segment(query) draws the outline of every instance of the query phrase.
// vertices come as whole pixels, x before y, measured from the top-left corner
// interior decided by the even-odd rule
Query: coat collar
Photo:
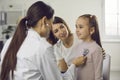
[[[42,37],[38,34],[40,33],[38,33],[33,29],[32,28],[28,30],[28,32],[27,36],[30,37],[35,38],[35,39],[43,42],[47,45],[51,46],[51,44],[47,42],[46,38],[44,37]]]

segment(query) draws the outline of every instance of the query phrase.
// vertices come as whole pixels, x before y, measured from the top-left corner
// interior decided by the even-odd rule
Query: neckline
[[[61,43],[62,47],[68,49],[69,49],[74,45],[75,41],[75,37],[73,33],[72,32],[73,41],[74,42],[72,42],[70,47],[66,47],[63,43],[61,40]]]

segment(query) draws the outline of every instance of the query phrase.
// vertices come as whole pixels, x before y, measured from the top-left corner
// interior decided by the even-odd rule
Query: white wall
[[[98,18],[98,22],[100,27],[100,31],[102,34],[102,30],[103,22],[101,22],[105,20],[102,20],[104,15],[102,14],[103,12],[102,13],[103,7],[103,1],[105,0],[42,0],[44,1],[50,5],[55,9],[55,15],[62,17],[68,24],[73,31],[75,31],[72,29],[75,29],[75,21],[77,18],[79,16],[83,14],[89,13],[92,14],[96,15]],[[103,47],[105,48],[106,52],[107,53],[111,55],[111,70],[119,70],[120,72],[120,57],[119,59],[120,53],[120,42],[103,42],[105,41],[101,42],[103,43]],[[16,5],[19,9],[19,6],[22,6],[23,4],[23,8],[22,10],[26,9],[34,2],[39,0],[16,0],[18,1],[14,0],[1,0],[0,4],[1,6],[1,2],[3,6],[7,6],[11,4]],[[103,40],[103,38],[101,39]]]
[[[71,29],[75,29],[75,22],[78,16],[79,16],[86,13],[95,14],[97,17],[98,15],[99,22],[102,22],[100,21],[101,17],[101,0],[97,1],[99,0],[90,0],[88,3],[88,0],[42,0],[44,1],[53,7],[55,11],[55,15],[62,17],[68,24],[71,28]],[[39,0],[25,0],[24,8],[28,9],[27,8],[34,2]]]
[[[23,6],[22,5],[24,1],[20,0],[15,1],[17,0],[0,0],[0,5],[2,6],[0,6],[2,9],[3,10],[9,10],[18,9],[22,9]],[[13,5],[13,7],[11,8],[8,6]]]

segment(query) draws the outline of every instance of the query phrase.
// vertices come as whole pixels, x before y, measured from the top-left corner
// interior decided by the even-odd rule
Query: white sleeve
[[[4,46],[0,54],[1,56],[0,55],[1,59],[0,57],[1,61],[1,65],[3,60],[3,59],[8,48],[12,38],[11,38],[9,39],[8,39],[4,45]]]
[[[71,65],[66,72],[62,74],[63,80],[76,80],[76,76],[77,78],[76,74],[77,75],[75,66],[76,65],[72,64]]]
[[[63,57],[61,51],[61,47],[60,43],[58,43],[54,45],[54,53],[57,61],[63,59]]]
[[[60,72],[55,61],[55,57],[53,51],[53,47],[49,47],[51,48],[47,49],[46,53],[42,56],[42,63],[41,67],[42,65],[41,69],[43,73],[42,73],[44,78],[46,79],[44,80],[50,80],[48,79],[55,80],[75,80],[76,77],[75,74],[76,76],[75,71],[75,65],[73,64],[71,65],[66,73],[62,74]]]

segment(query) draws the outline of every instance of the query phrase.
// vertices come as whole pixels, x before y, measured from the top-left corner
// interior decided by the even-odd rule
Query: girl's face
[[[76,33],[79,39],[81,39],[85,41],[87,41],[91,39],[91,35],[92,35],[94,30],[91,28],[90,28],[89,24],[89,20],[87,18],[83,18],[82,17],[78,18],[78,20],[76,22]]]
[[[63,41],[68,38],[69,33],[68,32],[67,27],[62,23],[56,23],[58,24],[53,24],[52,27],[52,31],[55,37]]]

